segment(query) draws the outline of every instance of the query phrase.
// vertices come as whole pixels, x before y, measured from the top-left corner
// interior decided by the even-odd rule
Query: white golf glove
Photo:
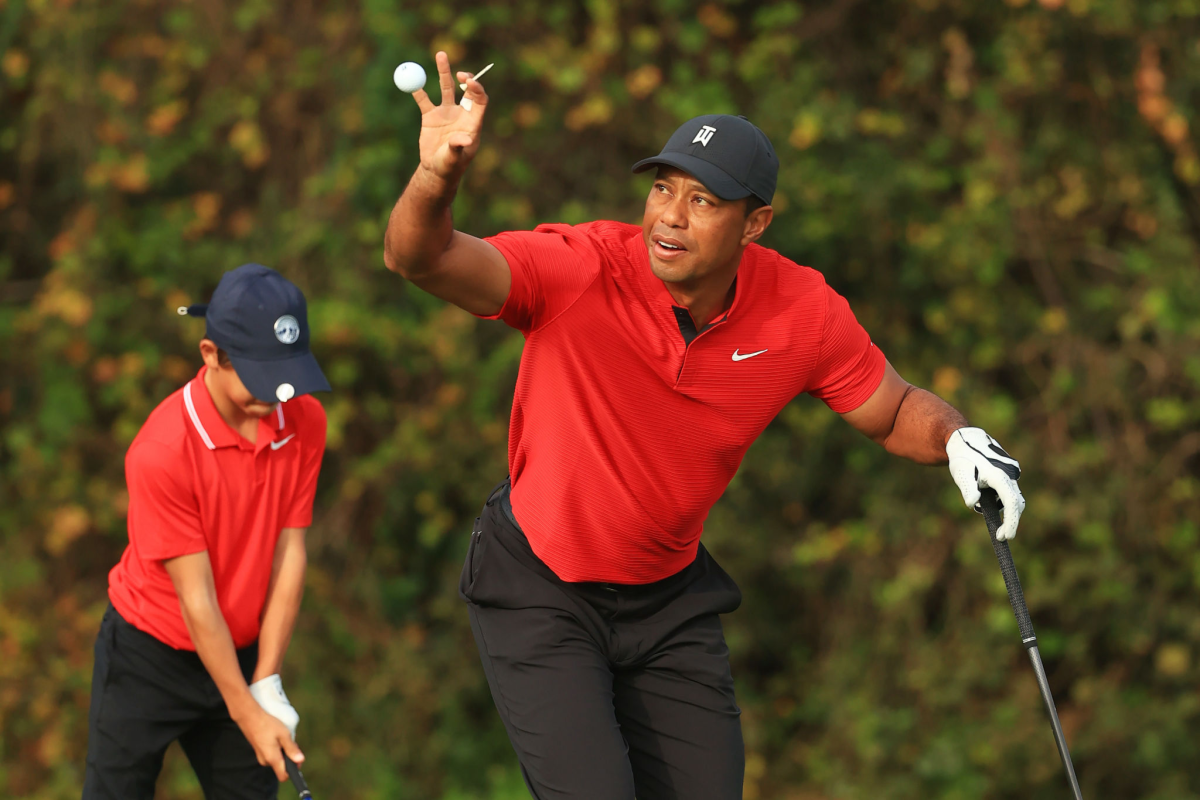
[[[950,472],[968,507],[980,511],[981,488],[990,488],[997,492],[1004,511],[1004,521],[995,536],[1000,540],[1011,540],[1015,535],[1020,517],[1026,505],[1017,482],[1021,474],[1020,465],[981,428],[967,427],[955,430],[946,446]]]
[[[277,673],[249,685],[249,692],[264,710],[287,726],[294,741],[297,726],[299,721],[299,714],[291,704],[283,690],[281,679]]]

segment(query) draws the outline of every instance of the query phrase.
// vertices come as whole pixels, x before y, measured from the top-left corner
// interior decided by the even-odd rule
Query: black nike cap
[[[298,287],[274,270],[259,264],[249,263],[227,272],[223,275],[209,303],[180,307],[178,313],[204,317],[206,321],[206,336],[226,352],[238,376],[254,397],[264,402],[281,402],[316,391],[331,391],[330,386],[309,348],[310,335],[305,297]]]
[[[632,168],[635,174],[657,166],[673,166],[693,176],[721,199],[734,200],[754,196],[769,205],[775,192],[778,170],[778,160],[771,142],[765,134],[743,116],[721,115],[704,115],[694,118],[680,126],[669,139],[659,155],[639,161]]]

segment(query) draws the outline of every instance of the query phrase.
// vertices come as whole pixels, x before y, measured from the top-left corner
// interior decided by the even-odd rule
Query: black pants
[[[742,597],[734,582],[701,547],[694,562],[679,573],[656,583],[635,586],[563,582],[537,558],[510,512],[507,481],[493,492],[476,523],[460,584],[493,698],[505,725],[530,792],[538,800],[733,800],[742,796],[744,749],[727,648],[718,615],[736,610]]]
[[[232,719],[214,682],[196,653],[176,650],[130,624],[110,605],[104,616],[95,647],[84,800],[152,800],[166,749],[177,738],[195,771],[208,800],[264,800],[277,797],[279,783],[270,767],[259,766],[254,750]],[[236,652],[243,673],[249,680],[257,662],[257,644]]]

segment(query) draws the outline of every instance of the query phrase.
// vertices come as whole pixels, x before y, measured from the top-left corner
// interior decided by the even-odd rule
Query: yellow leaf
[[[128,160],[111,171],[112,184],[122,191],[130,193],[142,193],[149,187],[148,162],[147,157],[140,153],[135,155]]]
[[[434,38],[431,44],[431,55],[435,55],[439,51],[445,51],[451,65],[451,70],[455,72],[463,70],[462,68],[455,65],[465,56],[465,47],[461,42],[446,35],[442,35]]]
[[[98,82],[101,91],[113,98],[122,106],[128,106],[136,100],[137,94],[137,86],[133,81],[110,70],[106,70],[100,74]]]
[[[54,556],[58,556],[65,552],[71,543],[87,532],[90,525],[90,519],[86,509],[78,505],[67,505],[54,510],[44,544],[47,551]]]
[[[698,21],[703,25],[716,37],[725,38],[737,32],[737,22],[735,18],[728,14],[715,4],[709,3],[700,8],[697,14]]]
[[[596,94],[591,96],[581,104],[571,109],[567,114],[564,121],[567,128],[573,131],[580,131],[593,126],[605,123],[611,118],[613,109],[610,99],[604,95]]]
[[[789,143],[794,147],[801,150],[806,149],[818,141],[821,137],[822,127],[819,117],[810,112],[801,112],[795,120],[793,129],[789,137]]]
[[[663,78],[662,71],[657,65],[647,64],[632,71],[626,77],[626,86],[631,96],[637,99],[643,99],[650,95],[661,83]]]
[[[260,128],[254,121],[244,120],[234,125],[229,134],[229,142],[232,147],[239,152],[245,165],[251,169],[256,169],[265,163],[269,155],[269,149],[264,139]]]
[[[1190,653],[1186,645],[1175,643],[1165,643],[1158,648],[1155,655],[1155,669],[1162,675],[1169,677],[1180,677],[1187,674],[1190,668]]]
[[[215,192],[200,192],[193,196],[192,203],[195,216],[185,229],[184,236],[190,239],[195,238],[211,230],[217,222],[222,202],[221,196]]]
[[[1068,319],[1065,309],[1056,307],[1046,310],[1043,314],[1040,321],[1040,326],[1043,331],[1050,334],[1057,334],[1067,329]]]
[[[180,100],[176,100],[158,107],[146,118],[146,128],[152,134],[158,136],[165,136],[170,134],[183,117],[186,111],[186,104]]]
[[[519,127],[526,128],[532,127],[541,119],[541,109],[537,104],[530,102],[525,102],[518,105],[514,114],[514,120]]]
[[[19,50],[14,49],[6,52],[0,62],[0,67],[7,76],[14,80],[20,79],[27,73],[30,62],[29,57]]]
[[[953,366],[942,366],[935,371],[933,379],[933,386],[935,393],[944,398],[953,397],[962,384],[962,372]]]

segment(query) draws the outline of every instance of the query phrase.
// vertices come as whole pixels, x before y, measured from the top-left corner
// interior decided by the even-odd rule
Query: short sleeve
[[[825,402],[835,413],[846,413],[859,407],[875,392],[882,380],[886,362],[884,355],[872,342],[866,331],[858,322],[845,299],[831,288],[826,286],[826,317],[822,332],[822,341],[817,363],[810,377],[806,391]]]
[[[506,258],[511,274],[511,288],[507,299],[498,313],[484,318],[499,319],[527,335],[550,322],[574,303],[598,274],[601,257],[593,242],[570,225],[541,225],[533,231],[505,232],[486,239]]]
[[[152,560],[165,560],[206,550],[208,546],[201,523],[199,505],[191,484],[191,473],[176,450],[158,442],[145,440],[131,448],[126,458],[126,478],[129,495],[128,528],[131,545],[139,557]]]
[[[299,440],[301,445],[300,465],[290,507],[285,516],[282,528],[305,528],[311,525],[314,500],[327,437],[327,416],[322,406],[316,398],[308,396],[304,406]]]

